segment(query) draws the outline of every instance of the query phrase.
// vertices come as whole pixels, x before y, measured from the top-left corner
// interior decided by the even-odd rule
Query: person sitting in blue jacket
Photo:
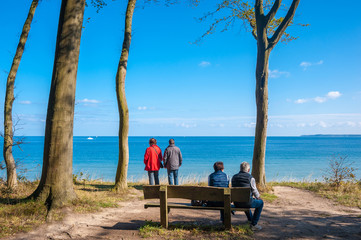
[[[229,179],[228,175],[223,172],[224,168],[224,166],[223,162],[219,161],[218,161],[213,164],[214,172],[208,176],[208,186],[219,187],[229,187]],[[223,202],[211,201],[207,201],[207,206],[223,207],[224,203]],[[220,218],[223,223],[224,221],[224,211],[220,209]]]

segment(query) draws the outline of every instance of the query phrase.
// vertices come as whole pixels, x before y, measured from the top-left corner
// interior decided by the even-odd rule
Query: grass
[[[275,195],[271,193],[267,193],[263,192],[261,195],[261,197],[265,202],[269,202],[271,203],[277,199],[278,197]]]
[[[119,206],[118,203],[123,200],[127,199],[126,195],[121,194],[121,195],[117,193],[112,190],[114,184],[110,183],[93,182],[88,184],[75,184],[75,191],[79,199],[73,201],[73,208],[75,212],[82,213],[86,213],[95,212],[103,208],[115,208]]]
[[[272,186],[287,186],[294,187],[311,191],[321,196],[335,201],[340,204],[345,206],[356,207],[361,208],[361,181],[355,182],[342,182],[339,188],[335,187],[331,184],[326,183],[322,182],[310,182],[305,181],[301,182],[270,182],[269,184]]]
[[[45,205],[35,201],[27,201],[21,200],[31,194],[35,189],[38,183],[20,183],[16,190],[10,190],[4,186],[6,184],[0,184],[0,238],[11,235],[17,232],[25,232],[31,230],[31,229],[44,223],[46,215],[47,210]]]
[[[12,235],[21,232],[27,232],[45,223],[46,222],[47,208],[44,203],[32,200],[23,200],[28,196],[36,189],[38,182],[20,182],[16,190],[9,190],[6,186],[4,182],[0,182],[0,238]],[[112,189],[115,183],[110,183],[98,181],[86,181],[82,180],[81,182],[76,182],[74,186],[78,199],[74,201],[66,207],[77,213],[87,213],[99,211],[102,208],[111,208],[118,207],[120,202],[129,200],[137,197],[134,189],[136,185],[130,187],[128,191],[120,194],[115,192]],[[61,208],[53,213],[54,220],[61,220],[64,215]]]
[[[253,232],[248,225],[239,225],[233,226],[232,230],[224,230],[223,226],[204,225],[188,224],[170,224],[168,229],[162,228],[159,223],[155,223],[151,221],[147,221],[139,230],[139,235],[143,238],[171,239],[252,239]]]

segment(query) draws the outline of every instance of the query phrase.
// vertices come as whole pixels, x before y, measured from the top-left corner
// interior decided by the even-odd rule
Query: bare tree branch
[[[19,117],[17,115],[16,118],[14,125],[13,123],[13,134],[12,139],[13,137],[13,142],[12,146],[14,147],[16,146],[22,151],[24,150],[21,147],[22,144],[24,144],[25,137],[23,136],[16,137],[16,140],[15,140],[14,136],[16,136],[16,132],[19,130],[21,130],[24,128],[18,127],[25,124],[22,124]]]
[[[281,5],[281,0],[276,0],[268,14],[266,16],[266,25],[268,25],[270,21],[274,18],[277,12]]]
[[[290,22],[292,21],[294,15],[300,1],[301,0],[293,0],[293,1],[285,17],[273,35],[269,40],[269,44],[268,48],[271,49],[275,46],[282,36]]]

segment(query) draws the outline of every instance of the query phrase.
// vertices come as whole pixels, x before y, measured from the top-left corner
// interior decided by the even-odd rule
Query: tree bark
[[[18,69],[24,50],[27,39],[31,26],[32,21],[36,8],[38,4],[38,0],[33,0],[31,5],[29,11],[28,15],[23,27],[19,42],[17,48],[7,80],[5,101],[4,104],[4,137],[3,154],[7,170],[7,185],[10,189],[16,187],[17,183],[16,164],[12,153],[13,141],[13,131],[12,110],[14,98],[14,90],[15,80]]]
[[[266,183],[265,168],[265,157],[266,147],[267,133],[268,111],[268,66],[270,50],[265,50],[265,45],[261,46],[263,44],[258,44],[257,60],[256,75],[256,96],[257,116],[255,134],[254,150],[253,154],[252,167],[252,175],[260,187],[265,187]]]
[[[80,44],[82,25],[84,12],[85,0],[63,0],[61,6],[58,29],[56,48],[52,79],[47,112],[43,161],[42,176],[38,187],[31,197],[47,202],[50,210],[57,207],[60,207],[76,198],[76,195],[73,187],[72,174],[73,134],[73,127],[76,81]]]
[[[268,68],[270,52],[281,38],[285,30],[291,21],[299,4],[300,0],[293,0],[291,5],[285,17],[271,38],[268,38],[267,33],[267,29],[270,22],[277,12],[281,4],[281,0],[276,0],[269,13],[265,17],[264,13],[262,0],[256,0],[255,5],[256,28],[257,34],[257,55],[256,78],[256,94],[257,116],[255,134],[255,139],[252,164],[252,174],[260,188],[266,187],[265,162],[266,145],[267,135],[268,111]]]
[[[126,99],[125,88],[125,81],[127,69],[127,64],[129,55],[129,51],[131,42],[132,26],[132,21],[134,10],[136,4],[136,0],[128,0],[128,4],[126,12],[125,25],[125,29],[122,50],[117,72],[116,79],[116,90],[118,106],[119,116],[119,155],[118,164],[115,181],[115,191],[121,191],[127,189],[127,174],[129,159],[128,133],[129,129],[129,113]]]

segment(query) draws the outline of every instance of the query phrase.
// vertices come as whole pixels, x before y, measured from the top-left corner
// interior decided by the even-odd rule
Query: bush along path
[[[266,201],[260,222],[263,227],[261,231],[252,233],[246,225],[246,218],[243,213],[238,212],[232,218],[233,230],[228,232],[221,231],[218,211],[189,211],[172,209],[169,216],[170,222],[170,230],[158,228],[159,218],[159,209],[144,209],[143,204],[148,201],[142,200],[142,191],[133,189],[134,199],[119,203],[117,208],[107,208],[100,212],[89,214],[69,213],[62,221],[44,225],[33,231],[16,235],[5,239],[145,239],[240,239],[361,239],[361,209],[342,206],[308,191],[284,186],[274,186],[274,194],[278,197],[270,201]]]

